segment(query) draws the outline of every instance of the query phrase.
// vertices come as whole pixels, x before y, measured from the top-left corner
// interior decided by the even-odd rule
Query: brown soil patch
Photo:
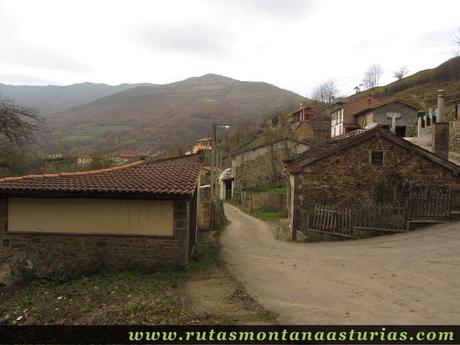
[[[200,323],[208,324],[217,323],[240,324],[270,324],[274,323],[276,318],[274,314],[264,309],[252,298],[247,293],[243,286],[223,267],[211,268],[205,271],[196,274],[182,283],[176,293],[184,299],[184,306],[200,320]]]

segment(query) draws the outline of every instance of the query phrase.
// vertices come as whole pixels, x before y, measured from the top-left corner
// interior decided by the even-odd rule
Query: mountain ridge
[[[38,86],[32,85],[12,85],[0,83],[0,96],[11,99],[22,104],[33,107],[40,111],[44,116],[70,108],[78,105],[87,103],[102,97],[134,87],[149,84],[145,83],[132,84],[124,83],[117,85],[111,85],[103,83],[82,82],[63,86],[57,85],[42,85]]]
[[[49,127],[60,143],[73,149],[88,150],[92,147],[102,148],[109,145],[118,149],[130,149],[151,150],[174,144],[190,144],[197,138],[207,135],[212,121],[258,121],[271,112],[288,109],[298,104],[304,97],[264,82],[253,82],[241,81],[220,75],[210,73],[197,77],[192,77],[174,83],[136,86],[51,115],[47,117]]]

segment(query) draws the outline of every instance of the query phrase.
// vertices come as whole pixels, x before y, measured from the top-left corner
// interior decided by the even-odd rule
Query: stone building
[[[288,122],[290,129],[292,132],[292,138],[301,141],[308,141],[314,143],[321,142],[330,139],[330,129],[331,123],[330,121],[319,118],[312,106],[304,103],[300,103],[300,108],[288,115]]]
[[[40,175],[6,178],[0,180],[0,244],[4,249],[23,253],[36,269],[44,275],[65,265],[81,267],[104,264],[119,266],[134,264],[153,264],[158,263],[187,264],[196,239],[196,220],[201,163],[156,163],[139,161],[120,167],[84,172]]]
[[[365,96],[346,102],[341,101],[331,108],[331,138],[340,138],[357,129],[364,128],[368,125],[373,124],[380,124],[391,130],[399,136],[403,137],[415,135],[417,124],[417,112],[422,109],[417,106],[400,99],[383,99],[372,96]]]
[[[307,144],[296,140],[284,138],[270,143],[248,148],[242,151],[232,154],[232,169],[231,176],[233,176],[233,196],[237,198],[243,190],[256,190],[264,187],[284,185],[284,160],[304,152],[311,147]]]
[[[417,113],[422,109],[419,107],[411,104],[399,99],[391,99],[380,102],[382,103],[371,106],[358,112],[353,115],[362,129],[371,124],[379,124],[393,131],[397,135],[401,137],[412,137],[416,135],[417,121]]]
[[[299,225],[298,211],[309,208],[316,204],[336,205],[345,203],[349,204],[353,198],[360,199],[378,186],[393,186],[402,181],[409,181],[417,183],[428,183],[447,185],[460,184],[460,166],[443,159],[432,153],[397,136],[380,125],[334,143],[309,151],[297,158],[287,162],[287,167],[289,183],[289,215],[291,222],[291,231]]]
[[[314,144],[320,143],[326,141],[330,139],[330,130],[331,122],[326,120],[305,120],[292,125],[293,138],[299,141],[306,141],[310,142]]]

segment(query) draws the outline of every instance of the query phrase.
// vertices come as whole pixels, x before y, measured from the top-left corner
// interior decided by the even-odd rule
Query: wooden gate
[[[405,206],[409,220],[446,220],[451,217],[452,203],[453,200],[452,195],[453,188],[448,186],[422,185],[412,185],[410,189],[403,191],[405,194]]]
[[[351,235],[353,230],[353,215],[351,209],[336,209],[331,206],[323,206],[315,205],[314,209],[306,216],[310,218],[307,221],[308,227],[313,229],[331,232],[344,234]]]

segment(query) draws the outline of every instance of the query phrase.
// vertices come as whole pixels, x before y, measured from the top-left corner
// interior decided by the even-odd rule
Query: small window
[[[383,151],[377,150],[373,150],[371,153],[371,163],[374,165],[381,165],[383,164],[384,156]]]

